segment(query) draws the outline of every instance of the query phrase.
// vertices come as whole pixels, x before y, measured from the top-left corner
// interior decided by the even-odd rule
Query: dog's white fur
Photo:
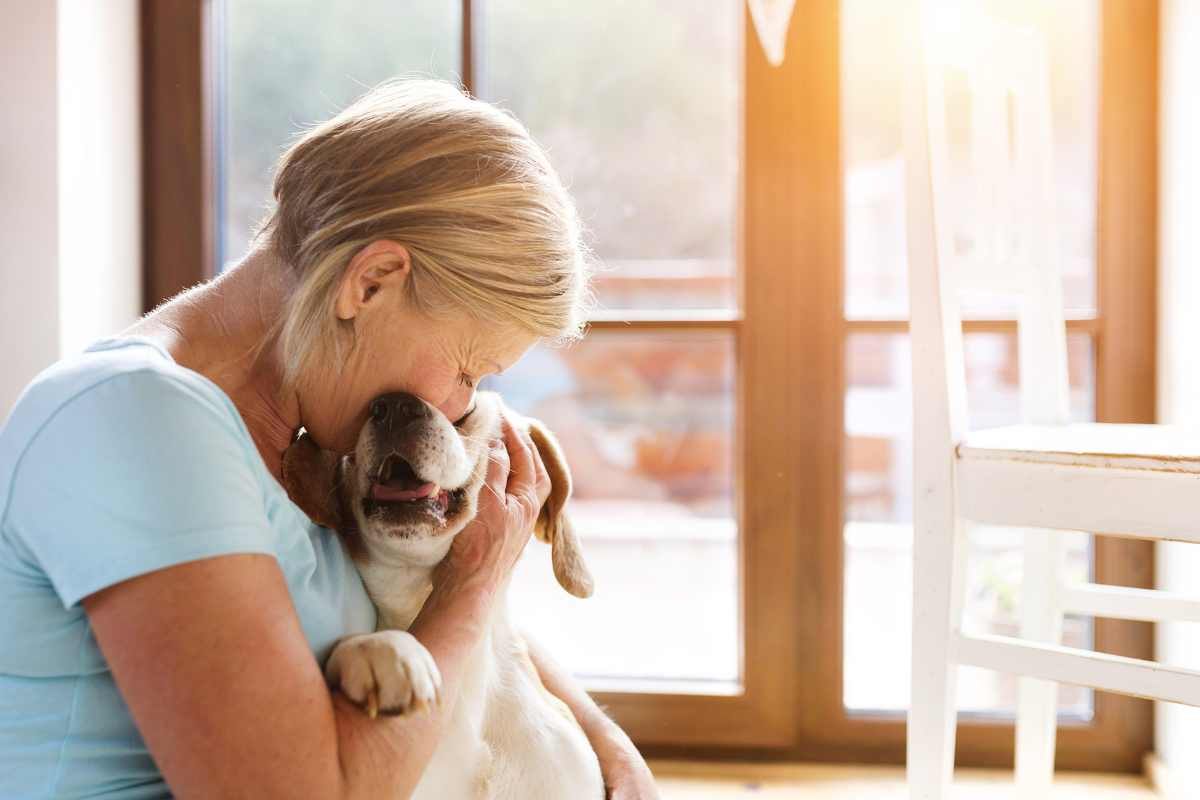
[[[429,594],[433,567],[445,557],[454,537],[473,518],[486,471],[489,441],[500,434],[500,397],[480,392],[475,410],[458,429],[435,410],[420,439],[401,454],[421,478],[446,489],[465,489],[464,506],[445,523],[407,524],[399,532],[384,519],[368,516],[360,503],[351,501],[362,545],[355,562],[379,614],[378,632],[348,637],[337,644],[326,666],[327,678],[350,698],[363,706],[376,700],[384,712],[408,713],[438,701],[440,678],[432,656],[407,630]],[[549,694],[533,671],[523,638],[513,626],[503,591],[494,607],[486,635],[470,656],[449,726],[413,797],[417,800],[603,800],[605,792],[596,755],[566,706]],[[378,463],[372,438],[365,427],[355,456],[343,460],[341,478],[351,498],[365,497],[372,477],[357,464]]]

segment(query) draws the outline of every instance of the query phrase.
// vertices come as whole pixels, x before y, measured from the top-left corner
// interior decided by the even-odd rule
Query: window
[[[202,4],[166,1],[143,4],[147,194],[147,282],[150,304],[240,256],[252,226],[266,210],[271,165],[293,130],[332,113],[368,86],[399,73],[459,80],[478,96],[512,109],[545,146],[576,199],[604,268],[597,277],[598,309],[586,341],[567,349],[538,349],[491,387],[559,433],[578,482],[572,509],[598,582],[594,599],[576,602],[555,588],[542,546],[531,543],[510,595],[518,615],[587,683],[640,744],[647,748],[716,747],[806,759],[902,761],[907,690],[909,361],[899,138],[897,4],[857,0],[815,0],[796,9],[782,66],[768,67],[741,1],[571,4],[525,0],[364,0],[350,9],[316,0],[227,0]],[[1073,407],[1077,418],[1145,422],[1153,418],[1154,249],[1154,108],[1155,16],[1123,0],[1073,0],[1052,4],[987,0],[990,11],[1039,26],[1050,36],[1062,188]],[[1149,704],[1070,688],[1063,690],[1060,765],[1106,768],[1137,765],[1149,742]],[[968,373],[977,425],[1007,422],[1016,415],[1012,309],[976,304],[966,320]],[[964,680],[960,761],[984,765],[1011,759],[1011,681],[982,672]],[[970,624],[996,630],[1012,624],[1019,567],[1010,533],[982,531],[974,551]],[[1150,553],[1143,545],[1079,535],[1071,552],[1075,573],[1138,586],[1150,578]],[[1138,624],[1070,619],[1069,640],[1128,655],[1148,655],[1149,629]]]
[[[738,630],[738,528],[733,497],[736,352],[732,335],[721,331],[632,330],[609,328],[592,331],[582,343],[566,349],[537,349],[498,379],[488,379],[483,387],[500,391],[510,405],[545,422],[556,433],[571,462],[575,484],[570,510],[596,581],[595,596],[582,603],[561,591],[549,572],[545,548],[534,543],[527,549],[509,593],[514,613],[568,665],[593,684],[619,687],[623,679],[641,683],[687,681],[728,692],[740,678]]]
[[[216,194],[220,201],[218,268],[243,255],[254,227],[267,212],[275,161],[298,129],[331,117],[369,87],[393,75],[416,72],[452,80],[458,75],[461,57],[461,5],[447,0],[398,3],[388,0],[364,0],[350,4],[302,0],[226,0],[218,4],[214,20],[214,63],[220,67],[216,109],[221,132],[216,138],[218,172]]]

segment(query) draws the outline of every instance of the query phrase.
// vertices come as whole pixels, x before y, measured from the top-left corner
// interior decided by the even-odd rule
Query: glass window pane
[[[219,155],[222,202],[219,265],[242,257],[252,230],[268,210],[273,165],[287,142],[303,126],[329,118],[372,85],[404,73],[456,80],[460,62],[461,3],[456,0],[358,0],[351,4],[312,0],[226,0],[222,47],[227,72],[220,101],[226,131]]]
[[[848,708],[866,711],[902,711],[908,706],[911,621],[912,472],[911,353],[907,334],[851,334],[847,348],[845,519],[845,664],[844,703]],[[1021,534],[1010,529],[976,526],[970,532],[964,629],[978,633],[1015,634],[1018,629],[1022,564]],[[964,337],[971,428],[1012,424],[1020,421],[1015,336],[988,333]],[[959,683],[959,710],[1009,714],[1015,709],[1015,679],[1012,675],[961,667]],[[1083,333],[1068,336],[1072,415],[1078,422],[1094,419],[1094,354],[1091,339]],[[1091,574],[1091,536],[1068,533],[1068,579],[1085,581]],[[1091,691],[1063,684],[1059,694],[1060,711],[1083,718],[1091,714]],[[1068,616],[1064,626],[1064,644],[1091,647],[1090,621]]]
[[[617,0],[593,3],[565,3],[558,0],[485,0],[483,10],[479,96],[511,108],[546,148],[575,198],[597,254],[605,265],[595,285],[600,306],[610,309],[727,309],[736,305],[734,244],[737,196],[742,5],[731,0],[716,2]]]
[[[558,587],[551,574],[548,547],[535,541],[529,544],[509,592],[515,615],[578,674],[607,677],[735,681],[738,677],[737,527],[733,498],[734,345],[732,336],[723,334],[592,332],[584,342],[565,349],[537,348],[502,376],[487,378],[482,388],[499,391],[513,408],[543,421],[559,437],[572,471],[575,492],[568,506],[596,581],[595,595],[586,601],[574,600]]]
[[[908,313],[904,220],[904,182],[901,103],[903,14],[909,5],[868,0],[842,0],[842,96],[845,173],[845,312],[848,318],[903,317]],[[1066,309],[1088,312],[1095,310],[1096,187],[1099,14],[1099,0],[983,0],[977,4],[988,17],[1035,28],[1046,36],[1051,72],[1052,116],[1057,193],[1055,197]],[[992,298],[967,298],[963,314],[977,316],[1012,313],[1014,307]],[[947,90],[948,121],[967,120],[969,96],[951,83]],[[969,208],[970,174],[963,169],[956,177],[964,193],[954,207]]]

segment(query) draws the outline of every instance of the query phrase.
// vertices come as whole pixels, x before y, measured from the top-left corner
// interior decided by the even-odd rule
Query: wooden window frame
[[[842,706],[844,346],[852,332],[906,332],[906,321],[843,319],[843,185],[840,106],[840,3],[836,0],[799,0],[782,67],[768,66],[745,12],[738,244],[742,279],[740,312],[595,320],[599,330],[710,330],[733,334],[740,366],[737,383],[738,485],[743,677],[741,690],[729,693],[603,692],[594,693],[646,752],[662,756],[745,756],[837,762],[903,763],[903,717],[875,718],[848,713]],[[1097,419],[1114,422],[1153,422],[1155,414],[1157,147],[1157,0],[1102,0],[1096,319],[1071,320],[1069,328],[1090,334],[1095,344]],[[144,203],[144,282],[147,308],[213,275],[217,245],[213,38],[220,0],[142,0]],[[1152,705],[1145,701],[1096,693],[1094,721],[1061,728],[1058,767],[1136,772],[1152,743]],[[1153,548],[1144,542],[1097,538],[1096,580],[1145,587],[1153,583]],[[958,738],[959,764],[1007,767],[1014,757],[1011,722],[963,719]],[[1096,649],[1137,657],[1153,656],[1153,632],[1149,624],[1098,620],[1095,629]],[[462,81],[469,90],[475,84],[477,11],[474,0],[462,0]],[[967,331],[1013,331],[1011,321],[967,322]],[[771,502],[747,502],[745,486]]]
[[[214,145],[215,73],[210,57],[213,14],[212,0],[142,0],[140,6],[143,190],[143,300],[147,311],[180,291],[212,277],[216,260],[216,177]]]

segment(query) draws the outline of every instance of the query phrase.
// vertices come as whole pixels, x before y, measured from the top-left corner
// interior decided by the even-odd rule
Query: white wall
[[[0,278],[0,418],[4,417],[25,383],[39,370],[59,356],[58,279],[57,98],[57,9],[55,3],[0,0],[0,143]]]
[[[141,312],[140,182],[141,178],[138,0],[59,0],[58,43],[58,86],[60,349],[63,353],[79,351],[94,339],[127,327]]]
[[[1200,252],[1200,96],[1195,83],[1200,73],[1200,3],[1195,0],[1161,0],[1160,211],[1159,251],[1160,255],[1159,414],[1161,422],[1200,425]],[[1200,765],[1195,756],[1200,737],[1200,709],[1158,703],[1156,714],[1157,751],[1175,781],[1194,790],[1200,783]],[[1200,546],[1160,542],[1157,561],[1158,587],[1194,595],[1200,592]],[[1200,624],[1175,623],[1159,625],[1158,659],[1186,667],[1200,668]]]
[[[87,342],[125,327],[140,313],[140,147],[137,0],[60,0],[56,2],[0,0],[0,165],[0,357],[0,421],[4,418],[23,387],[36,373],[62,355],[82,348]]]

